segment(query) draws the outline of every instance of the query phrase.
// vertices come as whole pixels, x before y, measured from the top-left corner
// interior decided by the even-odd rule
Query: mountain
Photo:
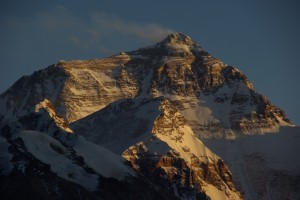
[[[286,117],[283,111],[274,105],[263,96],[255,91],[252,85],[241,71],[236,68],[227,65],[207,53],[190,38],[180,33],[170,34],[164,41],[153,46],[113,56],[109,58],[83,61],[62,61],[43,70],[36,72],[30,76],[24,76],[9,89],[1,95],[1,104],[8,104],[1,108],[1,113],[9,119],[34,106],[46,98],[56,107],[58,114],[64,117],[68,122],[73,122],[98,110],[117,100],[136,97],[151,98],[162,96],[166,97],[176,104],[180,111],[192,125],[194,130],[203,130],[205,137],[210,137],[210,129],[221,127],[219,131],[222,136],[230,135],[225,131],[232,130],[243,133],[262,133],[271,130],[276,130],[282,125],[292,124]]]
[[[0,96],[1,161],[0,166],[0,195],[8,199],[25,196],[29,199],[73,199],[78,198],[105,199],[300,199],[300,162],[296,155],[299,150],[300,130],[292,124],[283,111],[272,103],[264,96],[256,91],[253,85],[239,69],[225,64],[212,56],[189,37],[181,33],[173,33],[162,41],[152,46],[129,52],[123,52],[105,59],[62,61],[20,79]],[[26,182],[29,188],[23,188],[19,194],[14,193]]]

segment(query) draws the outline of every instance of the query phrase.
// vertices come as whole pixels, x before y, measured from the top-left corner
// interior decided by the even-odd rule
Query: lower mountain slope
[[[44,100],[20,117],[1,129],[0,142],[1,157],[0,168],[0,195],[5,199],[14,199],[22,197],[25,199],[80,199],[84,198],[93,199],[143,199],[147,200],[156,199],[178,199],[164,184],[157,184],[152,186],[140,177],[128,166],[124,164],[124,159],[120,156],[99,145],[89,142],[69,128],[67,123],[59,116],[49,100]],[[27,183],[27,187],[22,186]]]
[[[207,199],[211,198],[232,199],[243,199],[233,183],[230,172],[223,160],[212,152],[196,137],[184,118],[168,100],[163,98],[151,99],[138,98],[120,100],[93,114],[75,122],[69,126],[67,122],[57,114],[55,108],[49,100],[45,99],[23,115],[13,123],[2,127],[1,137],[4,145],[3,151],[4,159],[2,166],[3,187],[8,188],[2,193],[10,198],[15,198],[12,185],[6,185],[8,179],[12,183],[17,182],[30,181],[30,176],[34,177],[37,183],[48,181],[48,176],[55,181],[45,185],[40,194],[36,194],[39,189],[28,188],[24,193],[31,191],[34,195],[27,198],[43,198],[50,195],[52,199],[64,195],[66,199],[73,198],[75,194],[62,191],[75,187],[79,192],[97,199],[107,196],[114,197],[113,190],[103,191],[102,185],[109,187],[113,182],[126,196],[131,196],[135,186],[139,182],[144,185],[141,189],[150,194],[149,199],[154,199],[158,197],[180,199]],[[123,184],[127,184],[129,188],[128,192],[123,191]],[[163,193],[155,194],[159,191],[164,191]],[[46,175],[46,179],[39,174]],[[45,171],[43,166],[47,166]],[[47,188],[49,184],[52,188]]]
[[[168,100],[163,98],[151,99],[138,99],[128,99],[113,103],[102,110],[71,124],[71,128],[76,132],[80,132],[87,140],[93,141],[124,157],[132,168],[139,174],[154,183],[163,183],[173,190],[176,195],[182,199],[200,199],[204,198],[221,199],[242,199],[241,195],[235,188],[230,171],[222,159],[212,152],[196,137],[184,118]]]
[[[54,138],[44,133],[33,131],[23,131],[15,134],[10,139],[0,136],[1,151],[0,176],[0,191],[1,199],[15,200],[19,198],[31,200],[48,199],[92,199],[96,200],[139,199],[147,200],[158,199],[179,199],[163,185],[152,186],[140,177],[137,177],[133,171],[127,166],[123,164],[120,157],[100,146],[86,141],[81,137],[77,139],[76,143],[73,147],[64,145]]]

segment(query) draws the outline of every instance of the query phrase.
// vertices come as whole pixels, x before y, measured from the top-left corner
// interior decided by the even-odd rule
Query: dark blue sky
[[[190,36],[212,55],[231,65],[236,66],[244,72],[259,92],[265,95],[274,103],[283,109],[295,124],[300,125],[300,107],[299,103],[300,95],[300,68],[298,58],[300,58],[300,0],[267,0],[247,1],[233,0],[229,1],[219,0],[168,1],[150,0],[139,1],[93,0],[86,1],[82,0],[28,0],[24,1],[8,0],[0,0],[0,57],[1,61],[0,76],[0,92],[4,91],[23,75],[29,75],[34,71],[43,68],[60,60],[102,58],[121,51],[128,51],[156,43],[165,37],[170,32],[181,32]]]

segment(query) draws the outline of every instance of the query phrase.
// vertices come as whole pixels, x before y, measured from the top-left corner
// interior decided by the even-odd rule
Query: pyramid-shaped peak
[[[168,43],[173,44],[173,43],[189,45],[196,45],[196,42],[192,40],[189,36],[187,36],[180,32],[174,32],[176,33],[172,33],[166,37],[166,39],[161,42],[164,43]]]

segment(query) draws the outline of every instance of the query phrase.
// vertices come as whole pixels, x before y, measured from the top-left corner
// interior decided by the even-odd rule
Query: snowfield
[[[71,159],[70,150],[63,145],[57,140],[50,136],[44,133],[35,131],[22,131],[14,135],[14,138],[22,138],[26,149],[29,152],[36,158],[46,164],[50,165],[51,171],[55,173],[60,177],[81,185],[91,191],[95,191],[99,183],[98,180],[98,175],[89,173],[81,166],[77,164]],[[73,148],[78,155],[83,157],[85,164],[95,170],[99,174],[107,178],[114,178],[121,180],[129,175],[133,175],[133,173],[128,167],[123,164],[121,157],[114,154],[105,148],[87,141],[81,136],[77,140]]]

